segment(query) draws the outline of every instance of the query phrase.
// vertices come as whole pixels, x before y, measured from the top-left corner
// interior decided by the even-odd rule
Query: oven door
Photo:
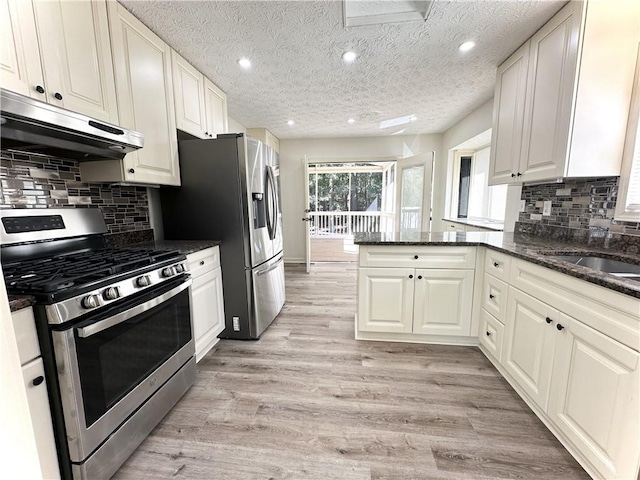
[[[82,462],[194,355],[190,307],[190,293],[191,279],[184,277],[102,312],[91,314],[66,330],[53,330],[52,334],[65,423],[71,462]]]

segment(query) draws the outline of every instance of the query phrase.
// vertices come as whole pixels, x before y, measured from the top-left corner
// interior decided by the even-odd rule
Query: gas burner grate
[[[3,264],[5,283],[8,291],[12,293],[50,293],[81,286],[105,279],[112,276],[179,257],[181,254],[177,251],[160,251],[147,249],[121,248],[119,249],[104,249],[85,251],[26,261]]]

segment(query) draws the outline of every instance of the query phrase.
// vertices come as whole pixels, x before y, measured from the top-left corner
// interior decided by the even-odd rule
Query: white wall
[[[442,160],[441,148],[443,136],[437,135],[368,137],[354,138],[306,139],[280,139],[280,170],[283,217],[284,257],[287,262],[303,262],[305,258],[305,235],[303,218],[305,193],[304,166],[303,160],[305,155],[310,159],[337,159],[370,160],[376,158],[402,158],[425,152],[435,151],[436,164]]]
[[[228,129],[227,129],[229,133],[246,133],[246,128],[241,124],[231,117],[229,115],[227,119],[228,121]]]

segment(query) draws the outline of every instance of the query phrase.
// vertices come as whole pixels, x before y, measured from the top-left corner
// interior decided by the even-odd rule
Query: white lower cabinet
[[[191,290],[192,320],[196,354],[196,361],[200,361],[207,352],[219,341],[218,336],[224,329],[225,325],[223,292],[222,285],[222,273],[219,260],[219,247],[215,246],[186,256],[193,281]]]
[[[461,270],[417,269],[414,278],[415,285],[413,317],[413,333],[437,335],[462,336],[470,336],[474,275],[474,270]]]
[[[501,356],[499,343],[491,341],[499,338],[499,323],[484,310],[481,316],[479,338],[482,346],[501,367],[507,379],[594,478],[627,479],[637,478],[640,460],[640,354],[637,350],[640,340],[639,315],[640,301],[525,261],[513,259],[511,271]]]
[[[383,332],[412,333],[413,320],[414,284],[413,278],[414,269],[406,268],[361,268],[359,272],[358,289],[358,330],[372,332]]]
[[[509,291],[509,295],[505,328],[504,351],[502,362],[504,367],[523,390],[542,408],[546,408],[552,372],[556,338],[553,318],[558,319],[559,312],[540,301],[518,290],[511,287]]]
[[[396,334],[415,334],[416,341],[426,335],[448,337],[467,337],[471,335],[471,329],[474,283],[474,270],[466,267],[475,263],[475,249],[453,249],[448,252],[441,248],[437,250],[396,248],[386,250],[360,247],[360,266],[358,276],[358,304],[357,331]],[[450,265],[455,268],[411,268],[402,266],[412,264],[423,267]],[[366,267],[368,263],[376,267]]]
[[[638,452],[640,452],[639,353],[619,343],[574,319],[562,314],[558,321],[564,328],[559,332],[547,413],[553,423],[592,464],[604,478],[628,479],[636,477],[638,466]]]
[[[43,363],[40,352],[32,309],[29,307],[12,313],[12,317],[21,364],[24,383],[35,441],[42,475],[46,479],[60,479],[60,474],[54,437],[52,419],[48,396]]]

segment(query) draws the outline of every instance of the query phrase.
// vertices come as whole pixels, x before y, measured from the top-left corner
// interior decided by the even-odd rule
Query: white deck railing
[[[310,227],[310,233],[312,237],[324,237],[331,236],[335,237],[350,236],[356,233],[374,233],[388,231],[392,231],[394,226],[394,214],[390,213],[376,212],[312,212],[307,215],[311,218]]]

